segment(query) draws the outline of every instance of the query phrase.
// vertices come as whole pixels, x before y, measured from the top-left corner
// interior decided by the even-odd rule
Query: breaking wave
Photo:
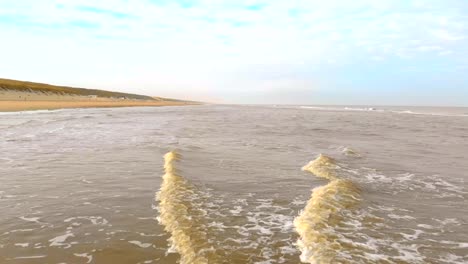
[[[326,184],[313,189],[309,198],[302,196],[291,202],[267,196],[257,196],[253,193],[238,194],[236,199],[232,200],[230,196],[212,189],[198,188],[177,173],[177,162],[181,157],[175,152],[169,152],[164,157],[165,172],[161,186],[156,198],[159,202],[159,222],[170,236],[168,253],[179,253],[181,264],[222,263],[290,263],[299,259],[304,263],[322,264],[329,263],[387,263],[391,264],[416,263],[430,263],[437,259],[425,257],[420,250],[427,245],[417,239],[424,237],[436,246],[459,250],[464,250],[466,243],[448,240],[443,240],[443,244],[436,242],[439,235],[438,230],[443,230],[447,224],[459,225],[456,219],[441,219],[441,224],[416,218],[409,210],[368,201],[368,192],[361,194],[361,186],[367,190],[373,186],[380,186],[382,177],[367,175],[365,169],[354,170],[328,156],[322,154],[301,169],[327,181]],[[439,258],[439,263],[457,263],[449,256],[442,256],[450,260]],[[394,179],[409,184],[410,175]],[[386,180],[386,188],[393,189],[393,185]],[[134,241],[128,242],[144,247],[150,244],[139,244]],[[296,243],[291,243],[295,239],[294,230],[299,236]],[[297,217],[296,213],[300,207],[304,207]],[[463,198],[464,193],[455,193]],[[406,223],[404,228],[400,226],[402,222]]]
[[[302,168],[302,169],[322,178],[329,180],[328,184],[314,189],[310,199],[299,216],[295,218],[294,223],[295,228],[300,237],[297,243],[298,248],[302,253],[300,257],[301,261],[307,263],[344,263],[348,262],[346,251],[352,251],[357,246],[341,238],[339,233],[335,230],[344,224],[344,211],[355,207],[360,201],[360,190],[352,181],[345,179],[340,179],[337,172],[339,167],[333,159],[327,156],[321,155]]]
[[[192,264],[221,263],[220,259],[207,236],[206,225],[204,222],[205,212],[194,203],[199,199],[196,188],[185,179],[176,173],[176,169],[174,164],[180,157],[176,152],[172,151],[164,155],[164,166],[165,172],[160,190],[156,195],[156,199],[159,200],[159,207],[160,215],[158,219],[165,229],[171,236],[169,240],[170,244],[170,251],[176,252],[180,254],[180,264]]]

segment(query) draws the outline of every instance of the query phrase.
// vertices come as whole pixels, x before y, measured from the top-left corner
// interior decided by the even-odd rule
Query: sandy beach
[[[175,106],[186,105],[191,104],[186,102],[168,101],[133,101],[129,100],[115,101],[94,101],[88,100],[90,101],[0,101],[0,111],[4,112],[15,111],[24,111],[31,110],[73,108],[92,108],[115,107],[124,107],[147,106]]]
[[[110,98],[90,96],[83,96],[72,94],[62,94],[47,92],[30,92],[0,89],[0,111],[5,112],[15,111],[38,110],[70,108],[91,108],[114,107],[156,106],[169,106],[192,105],[197,103],[159,98],[154,98],[154,100],[133,99],[123,98]]]

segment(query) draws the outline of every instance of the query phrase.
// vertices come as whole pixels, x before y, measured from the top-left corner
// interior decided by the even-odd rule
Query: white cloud
[[[454,51],[448,50],[444,50],[440,52],[439,51],[438,55],[443,56],[449,55],[454,53],[452,52]]]
[[[466,4],[453,2],[449,4],[435,1],[419,1],[407,2],[362,0],[352,1],[329,0],[325,1],[222,1],[206,0],[196,1],[192,8],[185,8],[175,1],[157,4],[149,0],[126,1],[122,0],[79,0],[67,1],[63,0],[49,1],[49,5],[33,0],[11,1],[0,4],[0,16],[14,14],[18,21],[8,24],[0,24],[2,35],[13,41],[0,43],[0,55],[5,66],[0,66],[0,71],[16,76],[36,80],[68,82],[76,84],[134,91],[134,86],[128,88],[133,82],[139,87],[138,92],[156,94],[160,88],[166,93],[196,93],[200,87],[206,87],[204,93],[226,89],[221,85],[226,79],[238,78],[252,80],[241,84],[250,87],[300,87],[304,81],[316,84],[313,76],[288,79],[273,85],[277,72],[256,76],[249,75],[246,70],[265,66],[278,65],[283,68],[306,69],[310,72],[323,67],[336,67],[364,61],[380,62],[398,58],[410,59],[419,56],[423,51],[426,56],[448,55],[452,53],[466,54],[467,40],[466,16],[458,10],[463,10]],[[129,14],[127,18],[79,10],[80,5]],[[264,7],[259,11],[249,10],[246,6],[264,2]],[[90,25],[76,26],[80,21]]]
[[[439,51],[444,49],[439,46],[420,46],[416,48],[418,49],[417,50],[421,51],[422,52],[435,51]]]
[[[432,30],[431,33],[437,38],[443,41],[454,41],[466,39],[464,35],[454,34],[445,29],[438,29],[436,30]]]

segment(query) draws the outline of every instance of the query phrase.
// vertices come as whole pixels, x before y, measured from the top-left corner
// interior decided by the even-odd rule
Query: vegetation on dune
[[[151,97],[155,100],[160,101],[178,102],[184,102],[199,103],[195,101],[191,101],[176,99],[161,97],[153,97],[155,96]]]
[[[21,81],[6,79],[0,79],[0,89],[17,91],[30,92],[55,93],[54,94],[64,95],[69,94],[69,95],[88,96],[94,96],[108,98],[124,98],[129,99],[152,100],[156,100],[149,96],[147,96],[134,94],[115,92],[93,89],[78,88],[62,86],[58,86],[40,83]]]

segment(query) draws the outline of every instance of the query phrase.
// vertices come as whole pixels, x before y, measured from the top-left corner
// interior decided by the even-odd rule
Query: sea
[[[55,263],[79,264],[84,263],[179,263],[183,264],[216,263],[244,264],[303,263],[325,264],[332,263],[468,263],[468,108],[429,107],[236,105],[203,105],[199,106],[78,109],[0,113],[0,263]]]

